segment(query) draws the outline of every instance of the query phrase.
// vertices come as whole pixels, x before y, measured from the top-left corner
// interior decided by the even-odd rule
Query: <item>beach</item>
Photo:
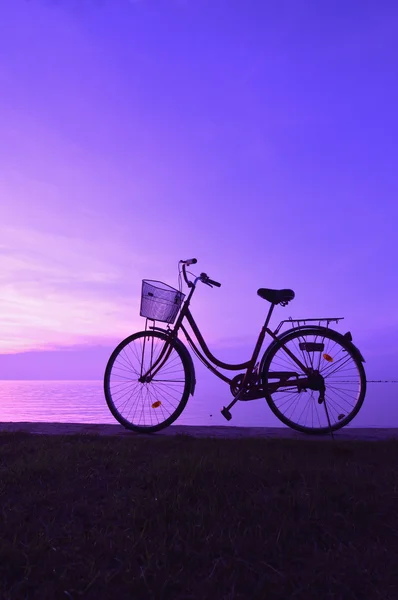
[[[313,441],[330,440],[331,435],[310,435],[301,433],[286,427],[250,427],[173,425],[154,434],[148,434],[152,437],[184,435],[199,438],[215,438],[228,439],[241,438],[288,439]],[[130,431],[118,424],[57,423],[33,422],[9,422],[0,424],[0,432],[17,432],[41,435],[90,435],[128,437],[145,435]],[[339,441],[374,441],[398,439],[398,428],[361,428],[347,427],[334,433],[334,440]]]

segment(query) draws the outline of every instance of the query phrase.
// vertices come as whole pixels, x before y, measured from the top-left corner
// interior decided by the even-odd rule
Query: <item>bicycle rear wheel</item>
[[[104,392],[109,409],[118,422],[128,429],[139,432],[149,433],[158,431],[168,426],[178,418],[186,405],[191,387],[191,371],[187,360],[176,342],[161,332],[149,331],[134,334],[122,341],[113,352],[106,367],[104,379]],[[155,368],[153,378],[151,374],[151,368]]]
[[[357,353],[340,333],[327,329],[308,328],[302,331],[295,329],[283,339],[283,344],[276,344],[265,359],[262,372],[262,381],[266,399],[272,411],[283,423],[296,430],[307,433],[321,434],[340,429],[349,423],[361,409],[366,393],[366,378],[363,365]],[[286,373],[296,373],[299,381],[307,375],[286,352],[284,346],[307,368],[318,373],[324,380],[325,389],[324,401],[320,403],[320,392],[303,388],[299,385],[291,385],[295,380],[295,375],[290,375],[286,380]]]

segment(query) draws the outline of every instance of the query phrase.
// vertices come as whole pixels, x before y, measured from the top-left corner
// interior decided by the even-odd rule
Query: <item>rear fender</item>
[[[183,343],[178,337],[174,337],[173,340],[176,345],[185,357],[188,363],[190,369],[191,377],[191,388],[190,393],[193,397],[195,391],[196,383],[196,377],[195,370],[192,358],[186,347]],[[165,329],[153,326],[149,328],[152,330],[159,331],[163,333],[169,337],[170,332]]]
[[[285,331],[279,335],[278,335],[276,340],[274,340],[266,350],[262,358],[260,366],[260,373],[263,371],[264,364],[271,352],[281,344],[288,336],[292,331],[291,329]],[[352,336],[350,332],[348,332],[344,335],[334,330],[332,330],[334,334],[341,338],[344,343],[349,347],[355,357],[356,356],[361,362],[366,362],[359,350],[352,342]],[[305,325],[294,329],[298,329],[304,333],[305,333],[305,330],[319,330],[320,336],[323,332],[327,332],[332,331],[327,327],[317,326]]]
[[[343,336],[345,340],[349,345],[351,349],[357,356],[361,362],[366,362],[363,356],[359,350],[352,342],[352,336],[351,332],[346,332]]]

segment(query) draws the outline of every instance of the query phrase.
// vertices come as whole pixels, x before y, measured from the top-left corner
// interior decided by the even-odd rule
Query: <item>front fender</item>
[[[189,365],[191,376],[191,388],[190,392],[193,397],[196,385],[196,377],[195,370],[192,358],[189,352],[186,347],[181,340],[177,337],[173,338],[173,340],[181,352],[182,355],[184,355]],[[168,336],[170,332],[162,328],[152,326],[150,329],[162,332],[163,333]]]
[[[331,330],[328,328],[316,325],[305,325],[295,329],[305,332],[305,330],[319,330],[320,335],[325,332],[333,331],[334,334],[342,339],[352,352],[361,362],[365,362],[364,358],[357,347],[352,343],[352,336],[350,332],[348,332],[344,335],[334,330]],[[283,342],[286,337],[292,333],[292,329],[288,329],[276,337],[278,338],[272,342],[266,350],[261,360],[260,369],[260,373],[263,371],[264,364],[271,352]]]

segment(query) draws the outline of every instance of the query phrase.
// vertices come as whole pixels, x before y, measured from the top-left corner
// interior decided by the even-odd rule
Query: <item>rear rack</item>
[[[336,317],[332,318],[318,318],[296,319],[291,318],[281,321],[278,326],[274,332],[275,335],[277,335],[284,323],[290,323],[294,327],[295,322],[300,327],[300,323],[304,324],[311,322],[316,322],[320,325],[321,322],[326,322],[326,327],[329,327],[329,323],[338,323],[339,321],[344,319],[344,317]]]

